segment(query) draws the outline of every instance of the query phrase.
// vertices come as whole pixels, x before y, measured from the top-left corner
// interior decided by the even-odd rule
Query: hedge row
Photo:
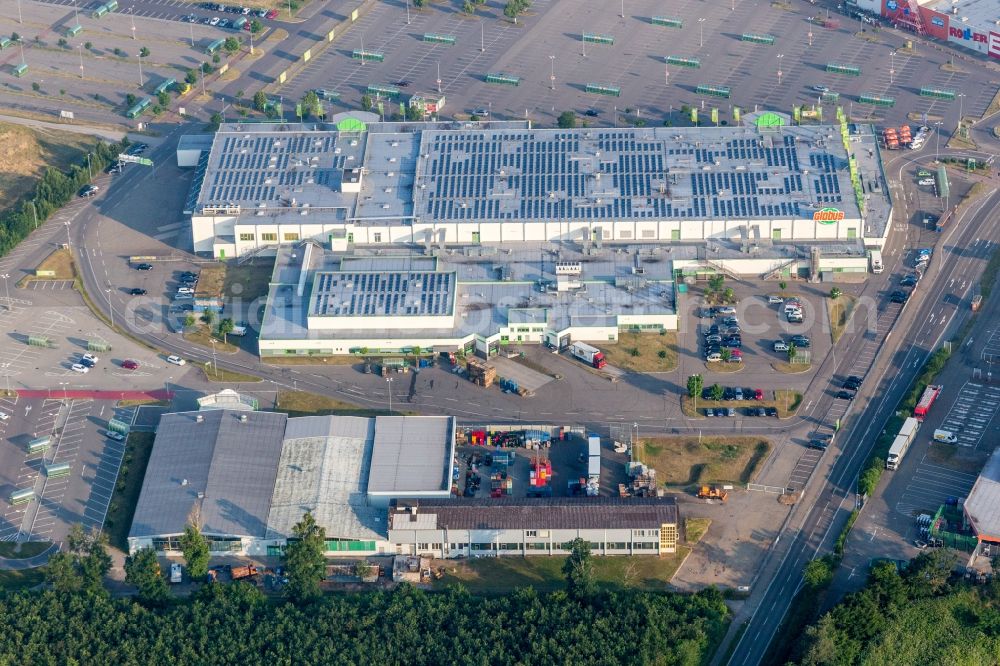
[[[9,208],[0,213],[0,256],[5,255],[15,248],[35,227],[36,221],[32,206],[33,201],[37,215],[37,223],[42,224],[54,212],[69,202],[83,186],[90,182],[90,178],[86,155],[65,172],[54,168],[47,168],[31,195],[27,195]],[[90,167],[94,173],[101,173],[106,166],[113,162],[129,143],[126,138],[115,144],[98,143],[90,154]]]

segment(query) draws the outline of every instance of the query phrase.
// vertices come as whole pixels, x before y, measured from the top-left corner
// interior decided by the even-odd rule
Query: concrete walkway
[[[55,544],[51,544],[47,550],[40,554],[30,558],[20,559],[16,559],[0,558],[0,570],[22,570],[40,567],[46,564],[50,556],[58,551],[59,547]]]

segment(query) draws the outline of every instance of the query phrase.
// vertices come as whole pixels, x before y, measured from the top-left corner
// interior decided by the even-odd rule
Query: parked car
[[[738,349],[731,349],[730,354],[729,363],[741,363],[743,359],[741,351]]]
[[[217,26],[220,22],[220,18],[218,17],[210,17],[212,18],[208,19],[208,24],[213,26]]]
[[[734,408],[726,408],[726,416],[732,417],[736,417],[736,413]]]
[[[166,358],[167,362],[178,366],[182,366],[186,364],[186,360],[176,355],[171,355]]]
[[[706,355],[706,362],[718,362],[722,361],[720,352],[714,352]]]
[[[765,410],[767,416],[772,416],[777,417],[778,415],[777,408],[773,407],[766,407]]]
[[[819,439],[811,439],[808,444],[808,448],[812,449],[816,449],[821,451],[825,451],[829,445],[826,441]]]
[[[120,442],[124,441],[127,438],[122,433],[111,431],[106,431],[105,436],[109,439]]]
[[[147,294],[147,290],[140,288],[133,288],[129,290],[129,294],[135,296],[143,295]]]
[[[75,363],[71,365],[71,370],[78,373],[83,374],[89,372],[89,367],[80,363]]]
[[[266,18],[269,19],[273,19],[277,17],[279,12],[275,9],[270,9],[266,14]]]
[[[589,117],[595,117],[599,115],[599,111],[595,109],[588,109],[585,111],[585,115]]]
[[[764,393],[762,389],[753,389],[753,399],[760,401],[764,400]]]
[[[95,196],[99,190],[99,186],[91,184],[88,184],[79,191],[78,196],[82,198],[89,198]]]
[[[99,357],[89,353],[82,354],[82,359],[96,364],[99,360]]]
[[[893,292],[890,296],[890,301],[894,303],[898,303],[902,304],[906,302],[908,298],[907,292],[897,290]]]
[[[783,340],[779,340],[774,342],[773,347],[774,352],[784,352],[788,351],[788,346]]]
[[[705,334],[706,336],[715,335],[720,335],[720,327],[716,324],[712,324],[708,329]]]
[[[81,358],[79,362],[80,364],[85,366],[88,368],[92,368],[96,366],[95,362],[85,358]]]
[[[734,389],[730,387],[724,387],[723,394],[723,400],[734,400]]]
[[[861,387],[862,381],[860,377],[851,375],[845,380],[843,384],[843,388],[851,390],[856,391]]]
[[[790,338],[790,341],[800,348],[809,348],[811,343],[808,336],[802,335],[795,335]]]
[[[131,370],[135,370],[139,368],[139,364],[136,360],[127,359],[122,361],[121,366],[122,368]]]
[[[736,400],[740,400],[740,401],[744,399],[744,394],[742,388],[738,387],[737,386],[734,390],[734,395],[733,399]]]
[[[849,400],[847,401],[853,400],[855,396],[855,392],[844,390],[840,390],[836,395],[836,399]]]
[[[907,275],[900,279],[900,286],[905,287],[911,287],[916,286],[919,278],[916,273],[912,273]]]
[[[769,305],[780,304],[784,303],[784,298],[780,296],[772,295],[767,296],[767,301]]]
[[[705,340],[706,344],[720,344],[723,340],[722,336],[715,334],[706,336]]]
[[[816,85],[812,86],[813,91],[819,92],[821,93],[825,93],[829,92],[829,88],[827,86],[821,85]]]
[[[148,263],[140,263],[135,266],[135,268],[140,271],[149,271],[153,269],[152,265]]]
[[[6,421],[10,419],[10,415],[8,413],[4,412],[0,412],[0,421]]]

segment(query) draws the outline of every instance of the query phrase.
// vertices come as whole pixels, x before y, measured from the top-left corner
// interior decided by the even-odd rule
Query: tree
[[[688,396],[693,399],[696,399],[700,397],[703,389],[703,378],[701,374],[690,375],[687,381],[687,386]]]
[[[230,54],[236,53],[240,48],[240,44],[239,40],[235,37],[227,37],[224,42],[223,46],[223,50]]]
[[[68,46],[68,42],[65,38],[61,38],[57,41],[57,45],[63,48],[67,48]]]
[[[834,286],[829,293],[829,297],[832,299],[838,299],[842,294],[842,290]]]
[[[718,401],[722,400],[725,390],[720,384],[716,383],[711,388],[711,395],[713,400]]]
[[[713,292],[717,292],[722,290],[725,282],[725,276],[721,274],[714,274],[709,278],[708,282],[709,290]]]
[[[722,298],[724,303],[731,303],[735,301],[735,293],[733,289],[728,287],[723,290]]]
[[[373,106],[373,102],[371,96],[366,94],[362,96],[360,100],[361,108],[365,111],[370,111]]]
[[[217,329],[218,333],[223,336],[224,342],[228,342],[227,338],[228,334],[232,332],[235,326],[235,321],[231,318],[224,318],[219,323]]]
[[[259,112],[263,112],[267,104],[267,96],[263,91],[259,91],[254,94],[252,103],[254,110]]]
[[[16,42],[20,42],[21,40],[21,36],[16,32],[12,32],[10,37],[11,41]]]
[[[809,561],[804,568],[803,575],[803,580],[806,585],[814,590],[818,590],[826,587],[832,581],[834,572],[830,562],[825,558],[820,558]]]
[[[150,51],[147,47],[143,47],[140,49],[139,56],[141,58],[145,58],[149,57],[151,52]]]
[[[509,0],[504,7],[503,13],[506,17],[513,20],[516,25],[518,15],[524,12],[530,5],[530,0]]]
[[[286,548],[284,554],[289,583],[286,588],[286,594],[296,602],[303,603],[317,599],[321,593],[320,584],[325,575],[325,560],[324,553],[326,537],[325,528],[317,524],[311,512],[307,512],[291,531],[293,539]]]
[[[206,309],[203,313],[200,320],[212,328],[216,318],[216,312],[210,309]]]
[[[206,75],[210,74],[214,71],[214,67],[210,63],[206,62],[201,64],[201,68],[202,72]]]
[[[180,539],[180,544],[187,567],[189,576],[193,580],[203,580],[207,575],[210,550],[208,542],[197,525],[192,522],[186,526],[183,534]]]
[[[41,90],[41,85],[37,82],[33,82],[31,85],[33,91],[38,92]]]
[[[559,128],[568,129],[576,127],[577,121],[576,114],[571,111],[565,111],[558,116],[557,124]]]
[[[56,590],[62,592],[74,592],[81,591],[96,592],[102,590],[103,578],[111,568],[111,559],[107,551],[108,542],[106,534],[98,530],[84,531],[81,525],[73,524],[67,537],[67,550],[56,554],[51,557],[45,568],[45,580]]]
[[[160,566],[155,553],[151,548],[144,548],[131,555],[127,556],[125,561],[126,583],[135,586],[138,590],[139,598],[145,602],[155,605],[161,604],[169,597],[169,590],[165,579],[161,573]]]
[[[169,93],[165,91],[163,91],[157,94],[157,99],[160,106],[165,108],[169,106],[170,100],[171,99]]]
[[[261,21],[257,19],[253,19],[250,24],[250,32],[253,34],[258,34],[264,29],[264,25]]]
[[[570,544],[570,554],[563,564],[562,571],[566,579],[568,593],[572,597],[579,599],[586,599],[592,597],[596,591],[596,586],[593,563],[591,559],[590,543],[580,538],[576,538]]]
[[[797,355],[797,348],[795,343],[791,342],[786,346],[788,346],[787,353],[788,362],[791,364]]]
[[[188,313],[185,317],[184,322],[184,327],[189,328],[195,325],[196,321],[195,317],[192,313]]]
[[[783,281],[780,281],[779,284],[779,289],[783,291],[784,290],[787,288],[787,282]]]
[[[188,69],[185,76],[185,80],[187,84],[194,85],[198,80],[198,75],[195,69]]]
[[[365,560],[361,560],[353,565],[353,574],[360,579],[364,580],[366,578],[372,573],[373,566]]]
[[[414,7],[418,8],[422,8],[425,4],[425,0],[412,0],[412,3]]]
[[[84,43],[84,48],[89,51],[91,50],[93,46],[92,42],[88,41]]]
[[[468,15],[474,14],[476,10],[476,6],[469,0],[465,0],[463,4],[462,11],[466,14],[470,14]]]
[[[118,57],[123,57],[125,56],[125,52],[123,51],[118,47],[115,47],[113,51],[114,55]]]
[[[732,358],[732,351],[729,347],[725,347],[720,350],[720,357],[722,362],[729,362]]]
[[[128,93],[125,98],[126,106],[130,107],[134,106],[137,100],[136,96],[132,93]]]
[[[310,90],[303,97],[301,103],[302,112],[304,117],[311,115],[319,115],[320,111],[320,101],[318,96],[314,91]]]

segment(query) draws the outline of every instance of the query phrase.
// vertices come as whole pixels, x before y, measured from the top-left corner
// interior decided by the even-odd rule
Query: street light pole
[[[621,0],[621,10],[620,17],[624,19],[625,18],[624,5],[624,0]]]
[[[704,46],[703,37],[703,25],[706,20],[704,17],[698,19],[699,27],[699,46],[702,47]]]
[[[18,0],[18,22],[23,24],[23,20],[21,10],[21,0]]]
[[[440,72],[440,61],[437,64],[437,78],[436,76],[437,92],[440,94],[442,91],[442,82]]]
[[[139,78],[139,87],[141,88],[144,82],[143,78],[141,61],[142,63],[142,58],[141,53],[138,58]]]
[[[935,159],[935,163],[939,163],[939,155],[940,137],[941,131],[942,121],[936,121],[934,124],[936,128],[936,144]]]
[[[666,57],[665,58],[665,85],[669,86],[669,63]]]
[[[91,154],[87,153],[88,170],[88,174],[90,179],[94,179],[93,178],[91,163]]]
[[[554,62],[555,55],[550,55],[550,89],[554,91],[555,89]]]
[[[114,325],[114,316],[111,298],[112,289],[109,285],[106,289],[109,307],[110,324],[113,331]]]
[[[29,201],[32,208],[34,221],[34,228],[37,229],[38,227],[38,222],[37,211],[36,206],[34,200]]]
[[[389,377],[386,377],[387,386],[388,404],[388,411],[391,416],[392,410],[392,400],[391,387],[393,378]]]
[[[132,37],[133,41],[136,40],[136,29],[134,21],[134,6],[130,6],[129,11],[131,22],[131,27]]]
[[[481,20],[481,47],[480,51],[485,53],[485,24]]]
[[[250,54],[253,55],[254,53],[253,36],[253,32],[252,27],[249,33]]]
[[[405,4],[406,8],[406,17],[407,25],[411,24],[410,13],[410,0],[406,0]]]
[[[80,79],[84,78],[83,50],[83,44],[79,44],[79,50],[80,66],[79,64],[80,72]]]
[[[808,40],[808,44],[811,49],[812,45],[813,34],[810,28],[807,34]]]
[[[894,73],[895,73],[894,68],[894,57],[897,53],[894,51],[890,51],[890,68],[889,72],[890,76],[890,85],[893,85]]]
[[[215,338],[210,338],[212,344],[213,362],[213,372],[217,379],[218,376],[217,362],[216,353],[216,342]]]
[[[10,275],[6,273],[0,276],[4,281],[6,295],[7,305],[7,310],[10,311],[12,310],[12,304],[10,298],[9,291],[9,287],[8,280]]]
[[[783,58],[783,54],[777,54],[778,63],[777,76],[778,85],[780,86],[783,73],[781,69],[781,59]]]
[[[958,128],[960,137],[963,123],[963,118],[964,116],[963,109],[965,93],[960,93],[956,96],[958,96],[960,104],[960,111],[958,119]]]

